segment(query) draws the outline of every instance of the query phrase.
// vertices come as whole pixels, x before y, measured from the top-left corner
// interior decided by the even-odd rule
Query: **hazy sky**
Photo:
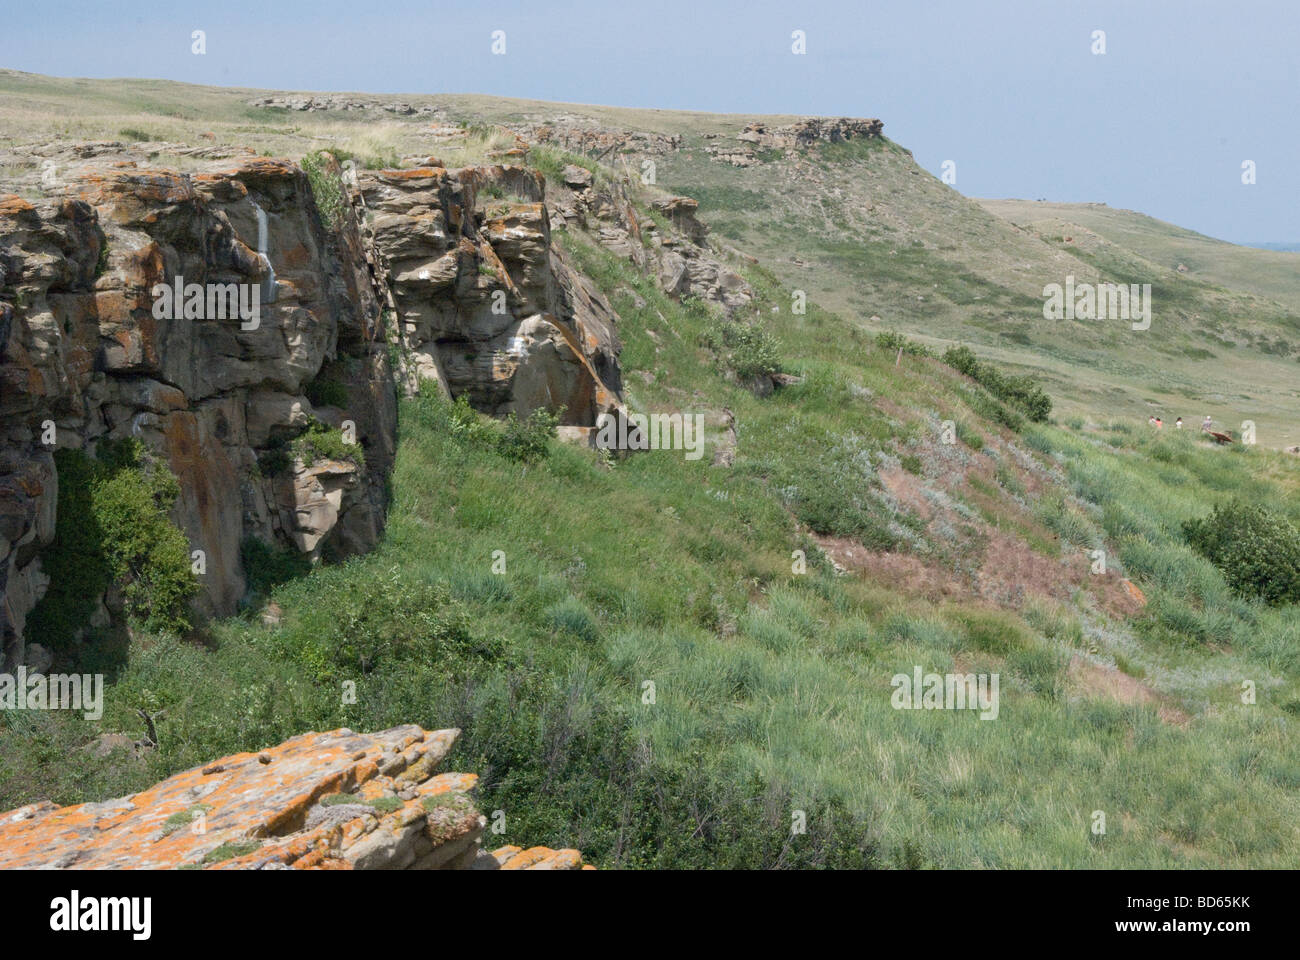
[[[1235,241],[1300,241],[1300,0],[861,0],[857,2],[589,0],[553,4],[496,0],[380,4],[331,0],[217,0],[208,4],[147,0],[6,0],[0,39],[0,66],[61,76],[166,78],[197,83],[289,89],[427,93],[473,92],[564,101],[744,113],[795,113],[881,117],[887,133],[937,175],[946,159],[956,163],[956,188],[968,195],[1107,202]],[[207,56],[192,55],[190,34],[206,30]],[[506,31],[506,55],[490,52],[493,30]],[[807,54],[791,53],[791,32],[806,32]],[[1242,185],[1242,162],[1255,162],[1257,183]],[[1093,30],[1105,30],[1106,54],[1093,54]]]

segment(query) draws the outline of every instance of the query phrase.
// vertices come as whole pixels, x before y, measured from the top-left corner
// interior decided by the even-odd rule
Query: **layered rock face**
[[[115,800],[61,808],[45,801],[0,814],[0,868],[35,869],[589,869],[577,851],[505,846],[490,853],[481,845],[488,823],[470,797],[478,778],[471,774],[435,772],[457,738],[459,730],[427,731],[410,724],[366,736],[346,729],[304,734],[263,752],[236,754],[174,776],[141,793]]]
[[[748,283],[719,257],[707,240],[708,228],[696,218],[698,202],[688,197],[669,197],[653,202],[653,208],[666,219],[669,229],[662,231],[653,217],[637,212],[627,180],[599,180],[583,167],[569,166],[564,171],[563,183],[549,195],[550,217],[553,224],[579,226],[594,234],[602,245],[633,263],[642,272],[654,278],[658,286],[674,298],[693,297],[713,304],[729,314],[753,304],[754,294]]]
[[[809,117],[790,124],[773,126],[761,121],[749,123],[740,134],[736,135],[737,144],[713,145],[705,150],[713,160],[744,168],[763,162],[755,150],[772,150],[793,151],[806,149],[819,141],[834,143],[865,139],[880,138],[883,134],[883,121],[878,119],[834,118]]]
[[[245,537],[292,544],[313,554],[329,532],[342,552],[369,548],[379,536],[385,506],[382,477],[392,457],[396,406],[385,348],[376,341],[380,304],[363,259],[355,222],[344,222],[334,235],[323,230],[305,174],[293,163],[254,158],[189,175],[100,158],[65,169],[45,188],[49,198],[33,204],[12,196],[0,200],[0,478],[0,626],[6,662],[21,660],[24,619],[46,588],[38,554],[52,539],[57,487],[54,449],[93,450],[102,440],[134,437],[170,468],[180,482],[174,519],[203,557],[199,608],[207,614],[231,614],[245,592],[239,549]],[[294,463],[279,476],[262,476],[258,455],[330,411],[314,411],[303,390],[328,360],[338,360],[349,389],[348,410],[333,411],[332,420],[351,419],[372,468],[368,477],[354,461]]]
[[[360,173],[359,196],[368,230],[390,284],[410,381],[437,380],[451,396],[466,395],[477,409],[495,415],[526,415],[537,408],[563,409],[561,424],[590,428],[600,414],[617,410],[621,388],[616,313],[594,286],[572,268],[552,243],[541,175],[520,166],[483,166],[450,171],[438,166]]]
[[[172,518],[203,557],[199,612],[216,616],[233,614],[247,593],[240,546],[250,538],[317,558],[366,552],[378,541],[385,520],[385,484],[394,457],[397,392],[415,392],[425,379],[493,416],[563,409],[562,424],[588,431],[599,414],[621,408],[616,313],[552,244],[542,177],[520,166],[490,166],[451,171],[435,165],[343,177],[336,164],[325,172],[339,190],[323,216],[309,178],[295,163],[254,157],[214,162],[192,174],[155,169],[100,144],[75,156],[45,186],[40,202],[0,194],[0,667],[25,661],[25,622],[49,585],[40,557],[54,539],[58,485],[55,450],[95,450],[104,439],[136,438],[178,477],[180,493]],[[358,456],[305,454],[292,442],[308,430],[336,429]],[[212,298],[213,287],[260,303],[252,320]],[[117,613],[110,593],[95,620],[103,623]],[[175,291],[173,310],[158,310],[161,290]],[[191,304],[190,284],[208,294]]]
[[[883,123],[880,119],[826,118],[804,118],[792,124],[771,127],[761,122],[749,123],[741,134],[737,135],[738,140],[749,142],[761,147],[786,149],[807,147],[816,141],[839,142],[855,139],[879,137],[883,130]]]

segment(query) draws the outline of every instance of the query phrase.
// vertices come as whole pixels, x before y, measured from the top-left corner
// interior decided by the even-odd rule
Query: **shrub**
[[[348,387],[342,382],[323,377],[317,377],[307,384],[304,391],[313,406],[321,406],[346,407],[349,397]]]
[[[314,201],[322,222],[329,230],[336,230],[342,221],[345,200],[341,181],[336,171],[336,163],[332,155],[324,151],[315,151],[304,156],[301,163],[311,186]]]
[[[975,380],[997,397],[1019,408],[1034,422],[1046,422],[1053,406],[1050,397],[1028,376],[1010,377],[988,364],[978,360],[974,353],[966,346],[957,346],[948,349],[943,356],[944,363]]]
[[[466,445],[491,450],[511,461],[529,463],[545,458],[549,452],[549,443],[557,434],[557,428],[564,411],[563,407],[554,412],[539,407],[521,421],[513,411],[500,425],[478,413],[471,405],[467,396],[463,394],[450,402],[440,394],[436,385],[427,382],[421,385],[420,394],[411,407],[423,425],[438,433],[446,433]]]
[[[421,400],[424,408],[433,414],[434,425],[463,440],[493,442],[493,434],[490,426],[469,403],[468,396],[463,394],[451,403],[445,401],[431,382],[427,382],[421,385]]]
[[[59,481],[55,540],[42,557],[43,569],[51,576],[51,587],[33,612],[28,633],[61,648],[69,644],[95,613],[100,596],[112,585],[121,587],[126,615],[151,631],[183,633],[191,628],[186,606],[199,587],[191,570],[190,550],[185,535],[169,521],[169,513],[179,493],[179,485],[165,465],[148,455],[137,440],[102,443],[96,460],[77,450],[61,450],[54,454]]]
[[[1285,517],[1262,507],[1238,500],[1224,505],[1217,505],[1208,517],[1186,521],[1182,529],[1190,546],[1221,570],[1230,587],[1243,596],[1260,598],[1270,605],[1300,602],[1300,531]]]
[[[241,543],[241,558],[249,590],[259,594],[266,593],[281,584],[310,572],[312,565],[310,556],[295,549],[270,544],[250,536]]]
[[[371,672],[378,668],[406,664],[419,665],[429,675],[457,676],[471,663],[496,659],[504,650],[503,640],[484,640],[472,633],[466,608],[452,597],[446,585],[407,577],[395,568],[381,576],[355,574],[357,564],[345,564],[316,573],[334,584],[334,589],[314,590],[314,605],[283,630],[282,641],[294,658],[308,667],[319,681]]]
[[[897,353],[900,349],[909,356],[933,357],[932,352],[924,346],[910,340],[904,335],[895,331],[887,331],[877,334],[876,339],[877,346],[884,350]]]
[[[719,355],[741,380],[748,380],[782,371],[779,342],[757,323],[724,319],[715,321],[706,328],[703,338],[705,345]]]
[[[361,468],[365,463],[364,451],[358,442],[346,442],[341,430],[333,428],[319,421],[313,420],[305,431],[293,440],[290,446],[291,458],[301,458],[304,464],[309,465],[320,459],[349,460]]]
[[[549,450],[549,443],[557,434],[557,427],[563,411],[554,414],[544,408],[538,408],[522,421],[512,412],[505,421],[504,430],[498,441],[498,450],[505,458],[521,462],[533,462],[544,458]]]
[[[887,518],[889,514],[873,496],[815,481],[801,488],[795,506],[796,517],[815,532],[826,535],[851,537],[870,549],[884,551],[896,546],[898,539],[890,529]]]

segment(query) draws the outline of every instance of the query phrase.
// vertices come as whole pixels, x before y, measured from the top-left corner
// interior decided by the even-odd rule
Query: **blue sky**
[[[956,188],[967,195],[1107,202],[1236,242],[1300,240],[1300,2],[1293,0],[859,0],[855,2],[722,2],[665,0],[546,3],[503,0],[377,4],[331,0],[223,0],[207,4],[146,0],[9,0],[0,37],[0,66],[61,76],[165,78],[196,83],[290,89],[428,93],[471,92],[577,102],[744,113],[798,113],[881,117],[887,133],[936,175],[946,159],[957,164]],[[193,29],[207,31],[207,56],[190,54]],[[807,54],[792,55],[790,35],[797,28],[807,36]],[[491,55],[493,30],[506,31],[507,55]],[[1093,30],[1106,31],[1106,55],[1091,53]],[[1242,185],[1241,163],[1255,162],[1257,183]]]

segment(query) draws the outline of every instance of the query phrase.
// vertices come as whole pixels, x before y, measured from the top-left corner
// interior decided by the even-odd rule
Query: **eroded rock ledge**
[[[246,156],[210,162],[190,174],[164,169],[122,144],[106,143],[51,159],[39,201],[0,193],[0,670],[28,661],[26,621],[51,585],[41,557],[54,543],[59,481],[55,450],[97,451],[103,441],[135,438],[180,481],[172,519],[204,561],[196,607],[201,616],[230,616],[248,596],[242,549],[249,540],[316,558],[366,553],[381,537],[396,441],[397,395],[430,380],[493,416],[564,407],[563,424],[583,429],[622,404],[616,314],[592,284],[572,269],[551,242],[543,178],[525,167],[492,165],[447,170],[436,164],[347,176],[331,160],[324,172],[335,187],[319,197],[311,177],[292,161]],[[155,311],[154,288],[187,285],[257,288],[262,293],[260,322]],[[358,456],[298,455],[291,444],[308,429],[343,430],[355,436]],[[99,599],[92,626],[120,619],[120,600],[111,590]]]
[[[62,807],[44,801],[0,814],[0,869],[579,869],[592,869],[576,850],[504,846],[491,853],[481,846],[488,820],[476,809],[471,795],[478,778],[472,774],[435,772],[460,733],[455,729],[430,731],[409,724],[368,735],[346,729],[300,735],[264,752],[236,754],[173,776],[146,791],[115,800]]]
[[[728,252],[711,244],[690,197],[659,197],[647,210],[627,174],[600,174],[570,164],[552,184],[526,165],[490,164],[447,170],[436,157],[408,158],[401,169],[344,171],[327,156],[308,172],[292,161],[243,154],[201,161],[192,173],[165,169],[139,148],[106,141],[69,146],[46,160],[37,201],[0,193],[0,669],[48,664],[46,651],[28,652],[27,623],[51,585],[43,560],[55,544],[59,482],[56,450],[97,454],[103,442],[134,438],[180,482],[171,519],[204,560],[195,607],[200,617],[231,616],[250,598],[243,556],[250,543],[333,559],[369,551],[382,535],[396,441],[397,398],[429,383],[495,417],[559,409],[565,439],[589,442],[599,416],[624,410],[618,317],[611,304],[552,241],[552,229],[574,226],[634,265],[673,297],[697,297],[730,314],[751,309],[753,293]],[[155,289],[181,284],[261,291],[260,322],[156,309]],[[357,456],[345,456],[331,443],[304,456],[299,440],[307,431],[345,430],[355,436]],[[121,591],[108,589],[76,636],[123,619]],[[840,121],[815,136],[849,136]],[[528,141],[507,152],[526,161]]]

